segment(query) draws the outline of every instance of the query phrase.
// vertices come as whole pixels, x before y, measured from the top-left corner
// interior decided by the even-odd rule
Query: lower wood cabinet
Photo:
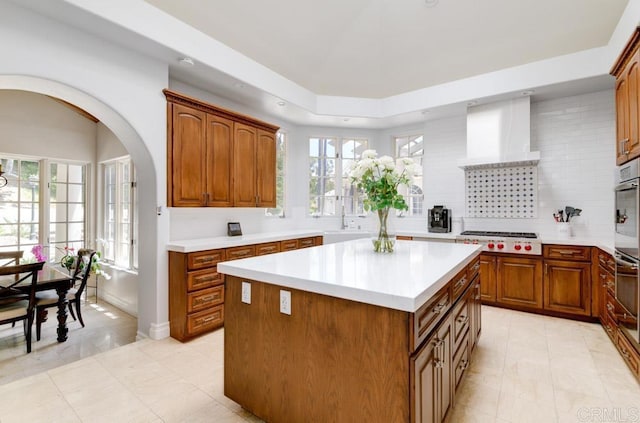
[[[542,262],[539,258],[531,258],[501,256],[497,258],[497,286],[496,301],[502,304],[520,307],[541,309],[543,305]]]
[[[483,301],[490,302],[496,302],[496,260],[496,256],[485,254],[480,254],[480,262],[481,296]]]
[[[445,319],[411,360],[412,387],[414,386],[413,398],[414,402],[412,409],[414,415],[411,421],[423,423],[438,423],[442,422],[451,408],[453,395],[452,384],[452,368],[451,364],[452,356],[452,331],[450,319]]]
[[[224,276],[217,272],[217,263],[227,260],[233,260],[268,254],[300,248],[322,245],[323,236],[317,236],[297,239],[292,239],[259,244],[193,252],[189,253],[169,252],[169,308],[170,334],[173,338],[184,341],[222,327],[224,322],[225,282]]]
[[[573,314],[589,316],[591,312],[591,263],[554,260],[544,260],[544,309],[554,311]]]

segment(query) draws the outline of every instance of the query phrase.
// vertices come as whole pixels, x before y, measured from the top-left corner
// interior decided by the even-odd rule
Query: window
[[[286,134],[282,132],[278,132],[276,136],[276,207],[266,209],[265,214],[268,216],[284,216],[285,183],[286,183],[285,173],[286,165]]]
[[[419,165],[420,171],[413,177],[411,186],[406,189],[403,195],[409,208],[407,212],[407,216],[419,216],[423,214],[424,193],[423,192],[423,172],[422,172],[424,148],[423,141],[423,135],[409,135],[411,136],[397,137],[394,138],[394,143],[396,159],[403,158],[410,158]]]
[[[49,164],[50,175],[49,190],[49,234],[50,256],[57,261],[64,255],[64,247],[68,246],[77,249],[85,245],[85,234],[86,220],[85,207],[86,195],[85,191],[86,179],[86,169],[85,165],[58,163]]]
[[[104,193],[103,200],[104,226],[102,230],[102,249],[103,259],[116,265],[128,269],[137,268],[138,264],[137,243],[137,206],[135,202],[135,191],[136,187],[134,166],[129,158],[125,158],[103,163],[102,168]]]
[[[316,216],[325,216],[338,215],[342,212],[340,208],[344,206],[345,214],[352,215],[364,213],[362,197],[350,181],[349,174],[350,167],[355,161],[360,159],[361,153],[367,149],[368,141],[364,139],[344,138],[345,139],[311,137],[310,141],[309,160],[310,169],[309,186],[309,214]]]
[[[40,243],[40,190],[41,186],[40,165],[39,161],[22,159],[2,159],[1,164],[8,182],[0,191],[0,245],[2,250],[18,250],[29,251],[33,245]]]

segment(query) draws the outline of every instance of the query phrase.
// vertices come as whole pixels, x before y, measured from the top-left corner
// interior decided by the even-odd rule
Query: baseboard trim
[[[170,336],[170,326],[168,321],[163,323],[151,323],[149,330],[149,338],[156,340],[167,338]]]

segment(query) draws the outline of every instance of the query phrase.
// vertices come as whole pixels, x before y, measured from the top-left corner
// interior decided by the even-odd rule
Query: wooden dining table
[[[66,325],[67,317],[67,307],[68,301],[66,298],[66,294],[73,285],[74,281],[73,275],[53,264],[45,264],[42,270],[38,271],[38,278],[36,288],[36,292],[54,289],[58,295],[57,320],[58,320],[57,337],[57,342],[65,342],[67,339],[68,329]],[[29,280],[13,287],[27,293],[28,293],[30,288],[31,280]],[[11,282],[15,281],[13,276],[0,277],[0,286],[5,282]]]

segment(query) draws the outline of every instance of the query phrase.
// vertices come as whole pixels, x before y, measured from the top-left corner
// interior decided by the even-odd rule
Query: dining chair
[[[0,266],[19,265],[21,259],[23,255],[23,251],[17,250],[19,251],[0,251]]]
[[[82,294],[86,287],[91,271],[91,267],[96,251],[91,249],[80,249],[78,252],[78,257],[75,264],[73,276],[74,282],[74,287],[70,288],[66,295],[68,303],[69,311],[74,320],[76,320],[76,315],[82,326],[85,327],[82,317],[80,304]],[[36,292],[36,340],[39,341],[41,337],[41,324],[47,320],[48,308],[57,307],[59,298],[55,290]],[[72,306],[75,305],[75,314]]]
[[[10,266],[0,266],[0,324],[5,324],[23,321],[27,347],[27,353],[31,353],[31,335],[36,301],[35,297],[38,272],[44,267],[44,262]],[[18,289],[17,285],[24,286],[28,286],[28,290],[24,290]],[[2,276],[10,276],[15,274],[16,278],[2,278]],[[26,284],[30,278],[30,284]]]

